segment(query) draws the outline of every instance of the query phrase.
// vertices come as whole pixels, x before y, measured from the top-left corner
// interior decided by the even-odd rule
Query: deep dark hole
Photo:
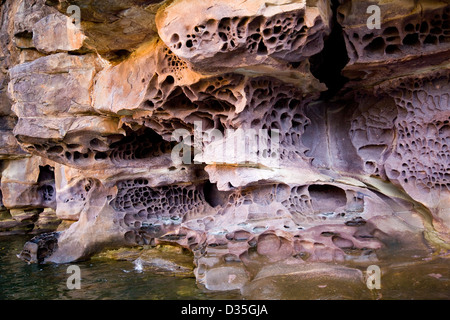
[[[425,44],[430,44],[437,45],[438,43],[438,38],[435,36],[431,35],[427,35],[427,36],[424,41]]]
[[[258,45],[258,48],[257,53],[260,55],[264,55],[268,53],[267,48],[264,43],[263,40],[261,40]]]
[[[409,24],[405,26],[405,31],[408,32],[414,32],[415,28],[414,29],[414,24],[413,26],[410,22]]]
[[[328,87],[328,90],[321,94],[321,100],[329,100],[337,94],[349,80],[341,74],[342,69],[346,66],[349,60],[346,48],[342,26],[337,22],[336,13],[339,4],[339,0],[332,0],[333,19],[332,22],[332,31],[328,37],[324,42],[324,49],[319,53],[310,58],[311,67],[311,71],[313,75]]]
[[[369,52],[370,53],[375,53],[382,54],[384,51],[385,47],[385,43],[383,38],[381,37],[376,37],[371,43],[365,47],[365,50]]]
[[[338,207],[345,205],[347,201],[346,194],[344,190],[338,187],[330,185],[310,185],[308,189],[311,199],[312,204],[314,209],[320,211],[329,210],[333,210]]]
[[[131,54],[131,52],[127,50],[123,49],[119,50],[117,50],[107,54],[106,57],[106,58],[112,62],[117,63],[118,63],[128,58]]]
[[[17,38],[21,38],[32,39],[33,37],[33,33],[28,31],[24,31],[22,32],[16,33],[14,36]]]
[[[386,47],[386,52],[387,54],[391,54],[400,53],[401,52],[399,48],[397,47],[399,46],[394,45],[390,45]]]
[[[406,45],[410,45],[412,46],[420,44],[419,39],[419,34],[415,33],[416,34],[408,34],[403,40],[403,44]]]
[[[109,156],[106,153],[102,152],[97,152],[95,155],[95,160],[97,160],[97,161],[106,159]]]
[[[205,199],[205,201],[213,207],[220,206],[218,205],[222,206],[227,203],[229,195],[232,193],[228,191],[219,191],[216,184],[215,183],[213,184],[208,181],[204,184],[203,189],[203,191]]]
[[[423,33],[427,33],[428,31],[428,25],[426,21],[425,21],[423,22],[422,23],[420,28],[420,32]]]
[[[167,76],[164,82],[168,84],[174,84],[175,80],[174,80],[173,76],[169,75],[170,76]]]
[[[38,178],[38,182],[44,182],[53,181],[55,180],[54,169],[54,168],[47,165],[45,166],[39,166],[40,171],[39,174]]]
[[[75,151],[73,155],[73,158],[75,161],[80,159],[81,157],[81,153],[77,151]]]
[[[387,28],[383,31],[383,35],[386,36],[398,36],[399,33],[396,27],[389,27]]]
[[[58,153],[58,154],[64,151],[63,147],[61,146],[54,146],[50,148],[46,151],[49,153]]]

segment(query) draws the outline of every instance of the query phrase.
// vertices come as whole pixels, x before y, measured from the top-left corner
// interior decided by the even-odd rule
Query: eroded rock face
[[[392,77],[392,73],[398,75],[417,73],[417,69],[448,64],[448,53],[450,48],[449,19],[449,12],[448,1],[407,1],[379,3],[382,22],[380,29],[367,30],[366,23],[367,14],[364,13],[368,6],[359,6],[358,1],[346,1],[338,10],[338,19],[343,29],[349,60],[348,64],[342,73],[352,79],[354,78],[363,83],[367,82],[372,83],[380,82]]]
[[[105,248],[168,245],[182,246],[193,253],[197,282],[210,290],[253,290],[274,269],[283,274],[315,277],[314,266],[342,278],[362,278],[361,271],[343,266],[347,263],[373,263],[391,257],[425,256],[448,251],[450,241],[448,149],[450,111],[448,26],[450,5],[446,2],[402,1],[397,5],[380,1],[381,29],[368,29],[366,23],[368,2],[360,1],[200,1],[112,1],[106,10],[101,9],[97,1],[17,1],[6,0],[2,5],[1,40],[7,48],[0,57],[0,117],[2,173],[1,178],[0,227],[9,228],[14,220],[29,233],[35,224],[45,226],[53,217],[73,222],[67,229],[38,235],[27,244],[20,256],[26,261],[63,263],[86,259]],[[344,69],[324,79],[324,59],[345,56]],[[81,6],[81,28],[69,23],[68,5]],[[323,83],[343,75],[349,80],[330,89]]]
[[[288,62],[297,62],[305,59],[319,52],[323,46],[323,40],[330,30],[331,12],[328,1],[316,1],[312,7],[305,1],[279,1],[274,5],[260,1],[203,1],[199,3],[195,1],[178,1],[168,5],[165,9],[158,12],[157,23],[159,35],[169,48],[178,56],[191,62],[194,68],[205,70],[212,70],[229,67],[234,68],[241,67],[245,68],[260,64],[267,64],[271,58]],[[186,15],[182,13],[191,11],[205,12],[200,15]]]

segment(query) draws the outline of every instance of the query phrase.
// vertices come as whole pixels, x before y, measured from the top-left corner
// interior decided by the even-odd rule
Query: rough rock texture
[[[241,67],[245,68],[262,64],[270,64],[271,58],[287,62],[299,62],[319,52],[323,46],[323,40],[330,30],[329,26],[331,14],[329,4],[325,1],[315,1],[314,5],[310,6],[304,1],[277,1],[274,5],[261,1],[227,1],[213,0],[200,2],[193,1],[176,1],[172,3],[164,10],[159,11],[156,20],[160,37],[177,56],[192,63],[193,67],[197,69],[214,71],[218,68],[230,67],[234,68]],[[185,15],[184,12],[203,12],[204,14]]]
[[[62,263],[86,259],[106,248],[166,245],[180,246],[193,253],[197,282],[210,290],[255,290],[272,274],[297,278],[331,275],[362,282],[361,271],[343,266],[348,262],[366,264],[397,256],[445,254],[450,247],[450,162],[449,158],[450,130],[450,3],[446,1],[411,1],[247,0],[108,1],[108,7],[96,0],[20,1],[5,0],[0,6],[0,159],[1,163],[0,232],[41,232],[53,227],[53,232],[38,235],[25,245],[20,257],[29,262]],[[381,8],[381,29],[367,28],[367,7],[373,3]],[[72,23],[72,15],[66,11],[70,5],[80,6],[81,26]],[[55,217],[66,222],[55,232]]]

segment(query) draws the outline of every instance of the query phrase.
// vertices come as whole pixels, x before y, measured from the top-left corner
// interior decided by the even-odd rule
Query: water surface
[[[59,265],[49,264],[43,265],[27,264],[16,257],[30,236],[15,236],[13,237],[0,237],[0,299],[15,300],[19,299],[34,300],[51,300],[82,299],[91,300],[104,299],[127,300],[159,300],[164,299],[177,300],[250,299],[405,299],[450,299],[450,258],[429,258],[411,257],[410,261],[384,261],[379,264],[383,272],[381,290],[368,290],[363,283],[353,281],[346,283],[336,279],[297,281],[291,276],[281,276],[264,279],[254,285],[254,290],[247,290],[245,298],[238,292],[210,292],[197,287],[195,279],[156,274],[149,272],[139,272],[131,261],[119,261],[104,259],[96,259],[77,263],[81,270],[81,290],[68,290],[66,283],[70,274],[66,273],[68,265]]]
[[[68,290],[66,283],[71,274],[66,273],[69,265],[45,264],[41,265],[33,264],[28,265],[16,257],[25,243],[32,237],[26,236],[15,236],[13,237],[0,237],[0,299],[7,300],[26,299],[53,300],[78,299],[89,300],[104,299],[127,300],[153,300],[164,299],[177,300],[222,299],[236,299],[240,297],[237,293],[208,292],[198,288],[194,278],[186,278],[158,275],[148,272],[139,272],[135,270],[135,265],[129,261],[119,261],[103,259],[97,259],[89,261],[75,263],[81,269],[81,289]]]

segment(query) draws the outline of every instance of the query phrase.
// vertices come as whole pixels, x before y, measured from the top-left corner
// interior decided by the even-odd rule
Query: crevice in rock
[[[38,189],[38,193],[42,202],[42,205],[46,207],[56,207],[55,199],[56,201],[55,177],[54,172],[54,168],[47,165],[45,166],[40,166],[39,168],[40,170],[37,182],[39,186]]]
[[[117,64],[125,60],[130,56],[132,52],[129,51],[124,49],[120,49],[109,53],[105,55],[105,58],[108,59],[111,63],[116,64]]]
[[[203,186],[203,191],[205,199],[206,202],[213,207],[221,207],[225,205],[228,201],[228,197],[233,192],[227,191],[219,191],[216,183],[211,183],[208,181],[206,181]]]
[[[349,60],[345,43],[342,26],[337,22],[337,9],[340,4],[340,0],[331,0],[331,6],[333,13],[333,17],[331,22],[332,30],[330,34],[324,41],[324,49],[319,53],[310,58],[311,68],[311,73],[329,88],[329,89],[321,94],[321,100],[329,100],[335,96],[343,87],[348,82],[348,78],[344,77],[341,72],[347,64]]]

